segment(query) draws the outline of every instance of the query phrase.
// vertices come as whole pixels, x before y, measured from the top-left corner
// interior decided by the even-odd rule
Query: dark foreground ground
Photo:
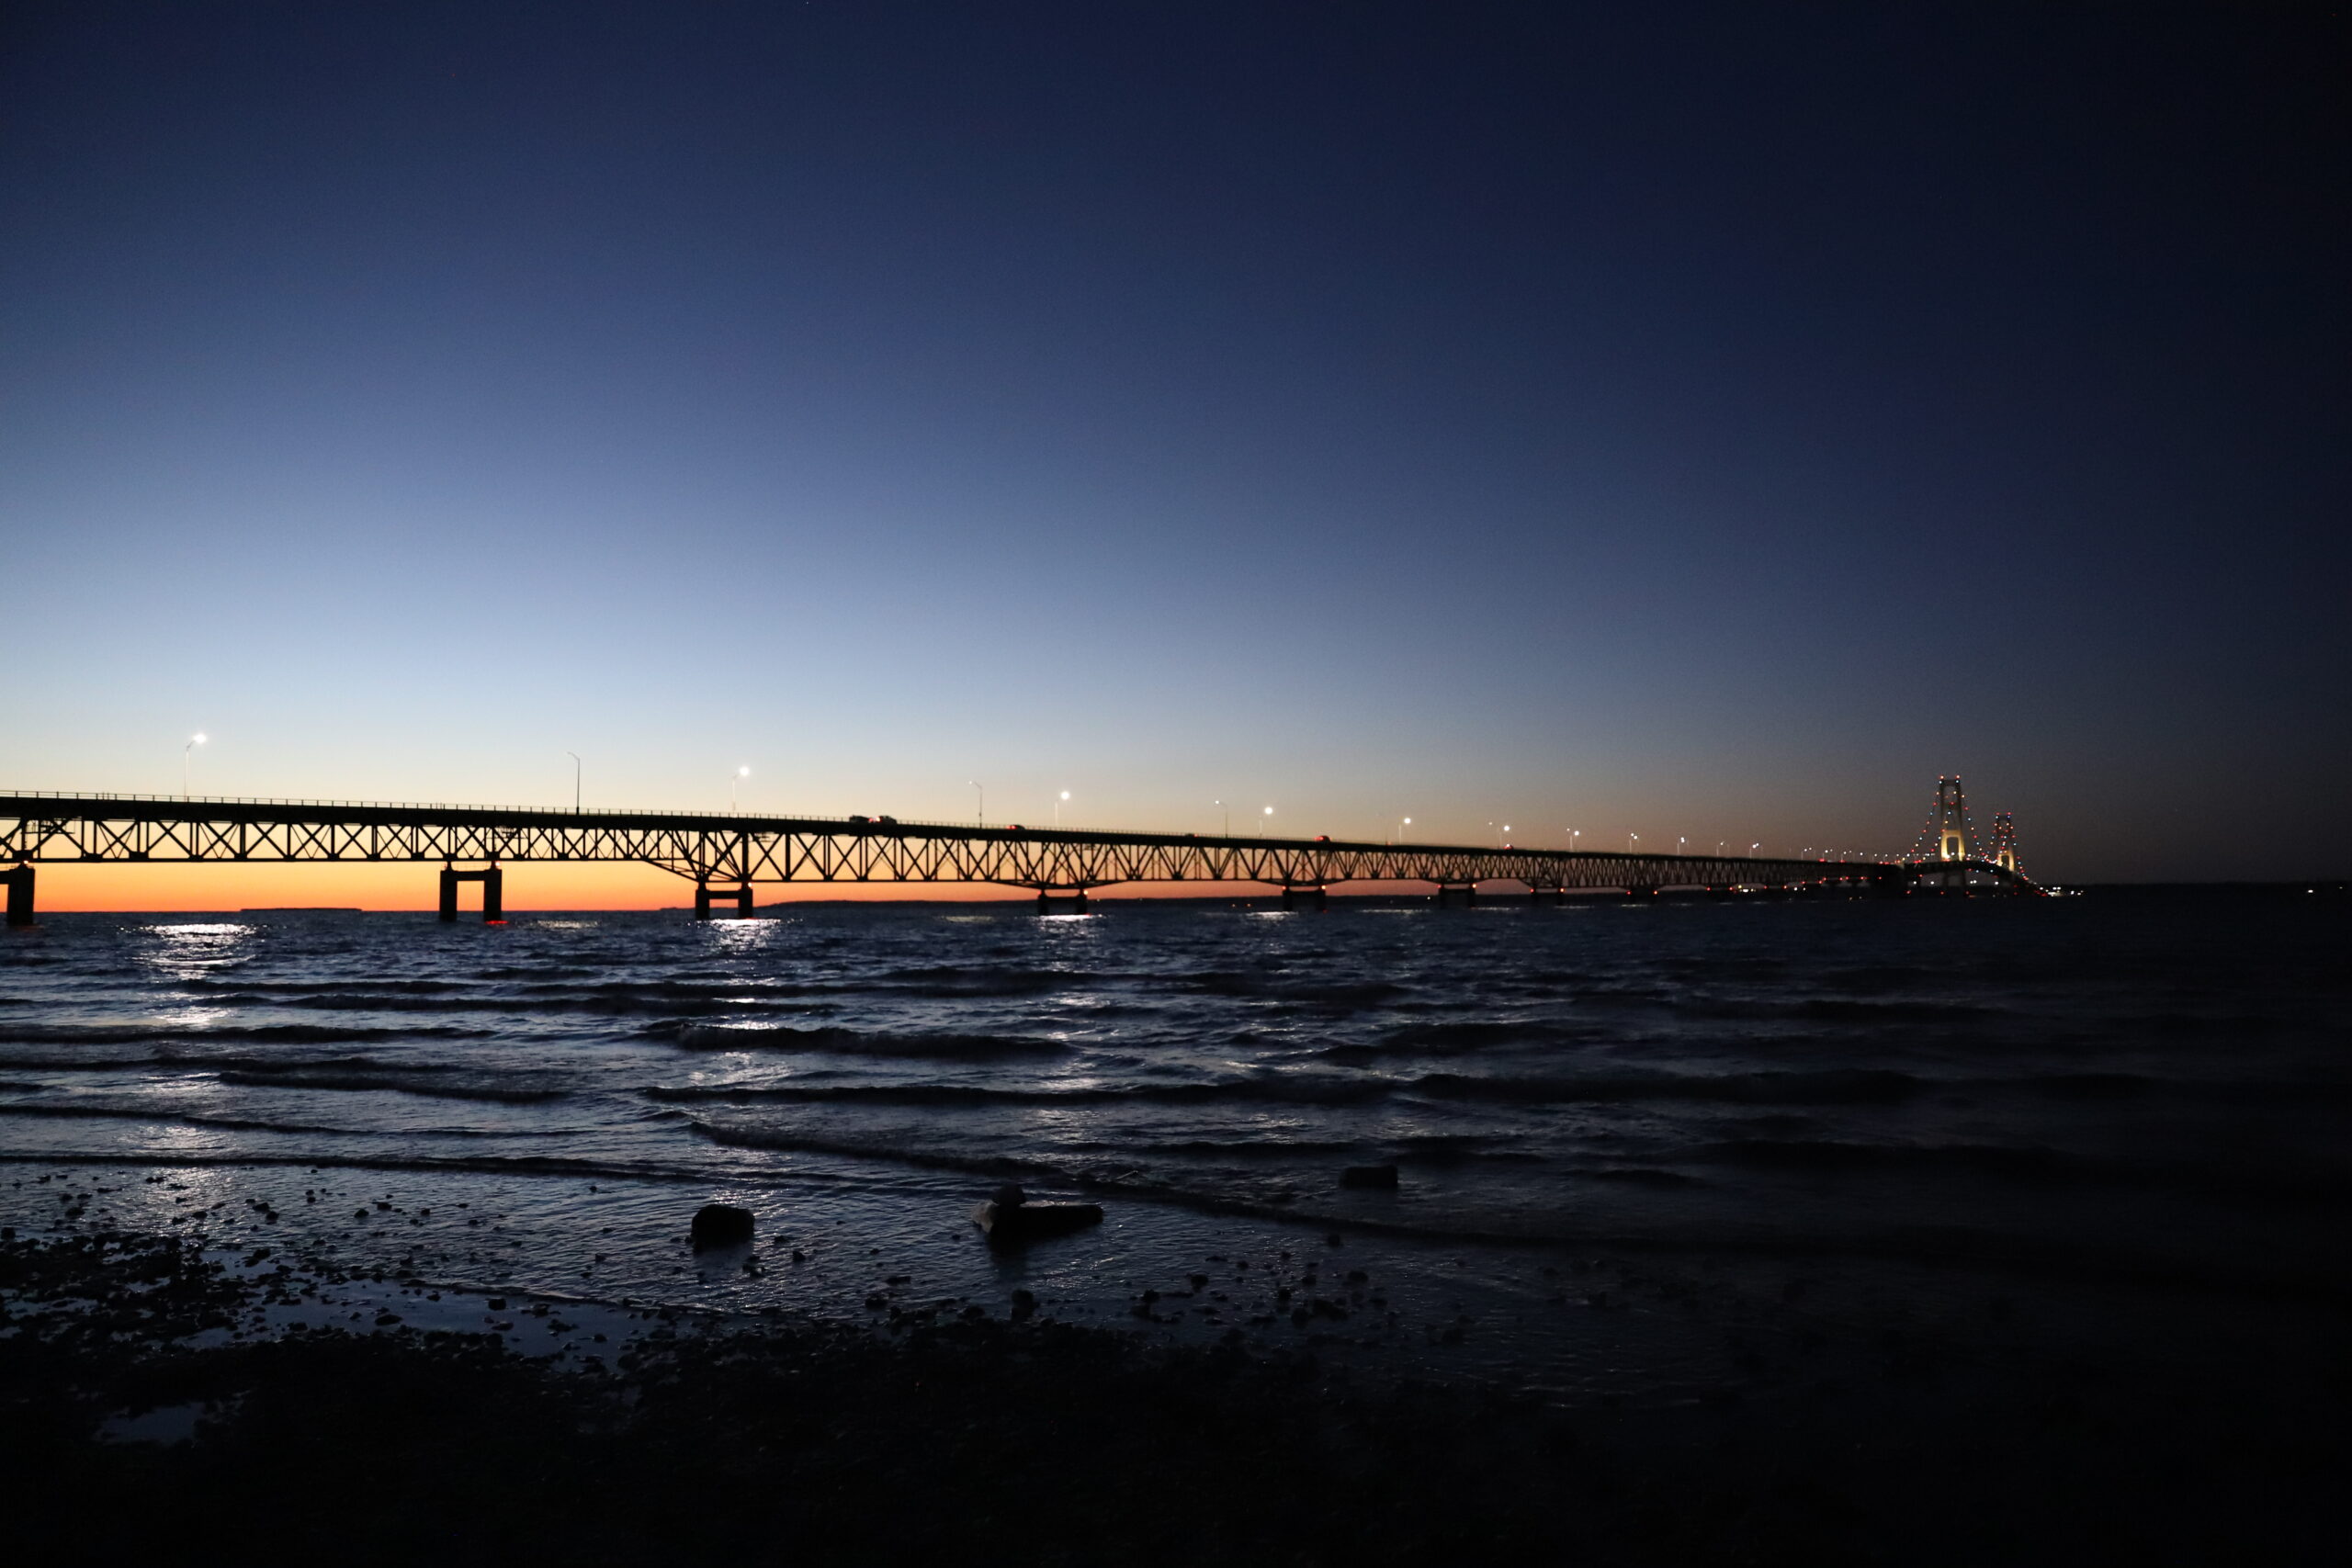
[[[1551,1410],[1466,1390],[1367,1382],[1297,1359],[1150,1347],[1121,1332],[956,1318],[901,1334],[793,1325],[699,1327],[653,1319],[602,1369],[567,1370],[511,1352],[492,1335],[310,1331],[187,1348],[246,1322],[272,1286],[227,1273],[174,1237],[72,1235],[0,1242],[0,1466],[12,1562],[669,1562],[1319,1563],[2331,1562],[2342,1561],[2348,1362],[2320,1370],[2289,1407],[2239,1387],[2120,1382],[2089,1368],[2018,1382],[1929,1340],[1886,1347],[1878,1383],[1650,1412]],[[121,1440],[126,1415],[202,1411],[179,1441]]]

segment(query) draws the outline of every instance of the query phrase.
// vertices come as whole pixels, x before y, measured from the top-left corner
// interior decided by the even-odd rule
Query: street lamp
[[[1757,852],[1760,848],[1760,842],[1751,844],[1751,859],[1755,858]]]
[[[1274,807],[1269,805],[1263,808],[1262,816],[1269,819],[1274,813]],[[1262,823],[1261,827],[1270,830],[1270,823]]]
[[[1580,829],[1567,829],[1571,838],[1571,853],[1575,852],[1577,848],[1576,841],[1580,835]]]
[[[575,813],[581,809],[582,775],[582,761],[578,753],[568,750],[564,753],[575,761]]]
[[[985,796],[984,788],[978,781],[967,779],[967,783],[976,789],[978,801],[976,821],[978,825],[985,826]]]
[[[1412,818],[1408,816],[1401,818],[1400,828],[1397,837],[1397,841],[1401,842],[1408,836],[1403,832],[1403,829],[1408,829],[1411,826]]]
[[[1629,832],[1629,844],[1628,854],[1635,852],[1634,848],[1638,841],[1638,835]]]
[[[1061,804],[1070,800],[1070,792],[1065,790],[1060,792],[1058,797],[1054,804],[1054,825],[1058,829],[1058,815]]]
[[[1229,806],[1220,799],[1212,802],[1221,809],[1224,837],[1230,838]]]
[[[1686,852],[1687,836],[1678,836],[1678,856],[1681,855]]]
[[[751,771],[747,766],[740,766],[730,779],[730,811],[738,810],[740,780],[750,775]]]
[[[199,731],[184,747],[184,799],[192,796],[192,753],[195,747],[206,743],[208,737]]]

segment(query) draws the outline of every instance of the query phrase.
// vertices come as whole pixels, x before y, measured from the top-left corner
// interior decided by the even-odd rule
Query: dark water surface
[[[2343,907],[2284,899],[2097,897],[2049,901],[1780,902],[1452,909],[1344,904],[1322,913],[1135,902],[1042,919],[1023,907],[821,906],[774,919],[695,925],[673,914],[522,916],[502,929],[403,915],[63,916],[0,949],[0,1147],[6,1217],[189,1227],[239,1247],[268,1235],[435,1281],[632,1301],[854,1314],[922,1303],[996,1310],[1020,1286],[1068,1315],[1148,1320],[1157,1329],[1351,1340],[1566,1392],[1620,1386],[1663,1395],[1705,1384],[1725,1349],[1688,1299],[1726,1280],[1934,1315],[2041,1303],[2047,1332],[2096,1337],[2151,1311],[2340,1313],[2352,1281],[2352,977]],[[1004,1177],[1042,1196],[1091,1196],[1111,1213],[1101,1229],[1013,1255],[989,1252],[963,1216]],[[752,1253],[691,1258],[681,1246],[684,1215],[716,1196],[761,1213]],[[1396,1191],[1342,1189],[1345,1166],[1396,1162]]]

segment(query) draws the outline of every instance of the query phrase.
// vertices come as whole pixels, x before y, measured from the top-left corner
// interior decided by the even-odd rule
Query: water
[[[2343,907],[2286,898],[2097,896],[2071,900],[1693,903],[1457,909],[1343,903],[1326,913],[1139,901],[1042,919],[1022,906],[819,906],[776,919],[694,925],[673,914],[522,916],[502,929],[401,915],[62,916],[0,950],[0,1213],[34,1226],[62,1215],[196,1232],[227,1247],[273,1235],[379,1271],[599,1300],[854,1314],[916,1304],[995,1308],[1018,1285],[1058,1311],[1182,1334],[1315,1335],[1572,1391],[1623,1383],[1662,1397],[1716,1376],[1724,1349],[1691,1295],[1831,1281],[1846,1309],[1867,1298],[1927,1314],[2026,1294],[2059,1331],[2096,1337],[2157,1302],[2339,1309],[2352,1281],[2344,1222],[2352,1190],[2352,1037]],[[1010,1256],[985,1247],[966,1213],[1004,1178],[1042,1197],[1089,1196],[1110,1213],[1101,1229]],[[763,1233],[749,1255],[688,1256],[683,1217],[710,1197],[752,1206]],[[1342,1188],[1344,1167],[1394,1162],[1396,1190]]]

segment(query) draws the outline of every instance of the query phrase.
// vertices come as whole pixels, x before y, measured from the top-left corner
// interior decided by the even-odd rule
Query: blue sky
[[[2334,787],[2347,765],[2346,141],[2341,33],[2286,14],[1716,8],[816,6],[30,6],[0,48],[0,518],[18,659],[0,728],[0,773],[16,787],[175,790],[187,735],[206,730],[198,787],[223,794],[568,801],[579,750],[591,804],[720,805],[740,764],[747,807],[968,818],[978,777],[993,819],[1043,820],[1064,788],[1076,821],[1186,829],[1216,825],[1216,798],[1272,804],[1294,830],[1368,836],[1406,813],[1445,838],[1510,820],[1555,836],[1901,848],[1944,771],[1966,776],[1980,818],[2010,808],[2035,867],[2061,878],[2344,874]]]

